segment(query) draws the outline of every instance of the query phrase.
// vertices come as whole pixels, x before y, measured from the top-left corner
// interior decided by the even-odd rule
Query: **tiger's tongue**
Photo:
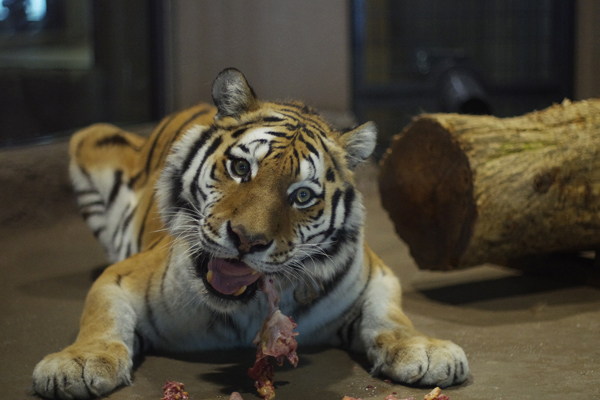
[[[250,285],[256,281],[260,277],[259,273],[251,268],[244,262],[222,259],[211,259],[208,264],[208,282],[219,292],[226,295],[231,295],[239,292],[244,293],[241,289]]]

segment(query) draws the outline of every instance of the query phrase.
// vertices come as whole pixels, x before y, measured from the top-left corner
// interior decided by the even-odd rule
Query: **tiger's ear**
[[[213,101],[218,110],[216,119],[228,116],[235,118],[245,112],[254,110],[258,108],[258,101],[254,92],[241,72],[234,68],[229,68],[220,72],[213,83],[212,92]]]
[[[376,145],[377,129],[376,124],[372,122],[368,122],[342,134],[339,138],[340,143],[346,152],[346,158],[348,166],[351,170],[355,170],[356,166],[368,158],[374,150]]]

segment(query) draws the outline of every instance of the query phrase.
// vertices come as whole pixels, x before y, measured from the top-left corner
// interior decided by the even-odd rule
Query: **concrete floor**
[[[469,358],[472,376],[464,385],[443,390],[452,400],[489,399],[600,399],[600,291],[569,278],[570,274],[549,278],[523,275],[515,271],[489,265],[451,273],[430,272],[418,270],[380,205],[374,181],[375,167],[370,165],[360,173],[360,187],[364,194],[367,211],[367,237],[371,247],[402,277],[405,311],[420,330],[433,336],[452,340],[463,347]],[[66,175],[66,143],[58,143],[32,148],[0,151],[0,263],[3,287],[0,293],[0,385],[3,389],[0,398],[13,399],[32,398],[28,389],[34,365],[47,353],[58,351],[75,340],[84,299],[96,273],[106,264],[102,251],[77,213],[69,193]],[[230,391],[240,391],[245,399],[257,399],[246,371],[255,358],[253,350],[239,352],[223,352],[191,355],[183,360],[148,355],[135,369],[133,386],[116,390],[109,399],[161,399],[163,385],[166,379],[184,382],[192,400],[227,399]],[[341,400],[344,395],[380,400],[394,392],[401,398],[413,396],[420,400],[429,390],[391,384],[369,376],[364,357],[335,349],[300,349],[300,363],[298,369],[282,368],[276,372],[278,398],[291,400],[311,398]]]

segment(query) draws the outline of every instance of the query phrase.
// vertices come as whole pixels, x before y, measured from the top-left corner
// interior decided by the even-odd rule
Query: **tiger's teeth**
[[[247,286],[242,286],[238,291],[233,294],[234,296],[238,296],[244,293],[247,288]]]
[[[209,270],[206,276],[206,278],[209,284],[210,283],[211,283],[213,276],[213,272],[210,270]]]
[[[251,274],[251,275],[255,275],[259,273],[257,272],[259,271],[253,270]]]

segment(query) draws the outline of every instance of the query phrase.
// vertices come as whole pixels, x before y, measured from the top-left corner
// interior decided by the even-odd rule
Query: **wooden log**
[[[381,164],[379,183],[382,204],[394,222],[396,231],[407,244],[418,266],[423,269],[446,270],[473,266],[489,262],[504,265],[524,256],[600,249],[600,99],[572,103],[566,99],[562,104],[518,117],[501,119],[489,116],[470,116],[454,114],[427,114],[419,116],[394,139]]]

